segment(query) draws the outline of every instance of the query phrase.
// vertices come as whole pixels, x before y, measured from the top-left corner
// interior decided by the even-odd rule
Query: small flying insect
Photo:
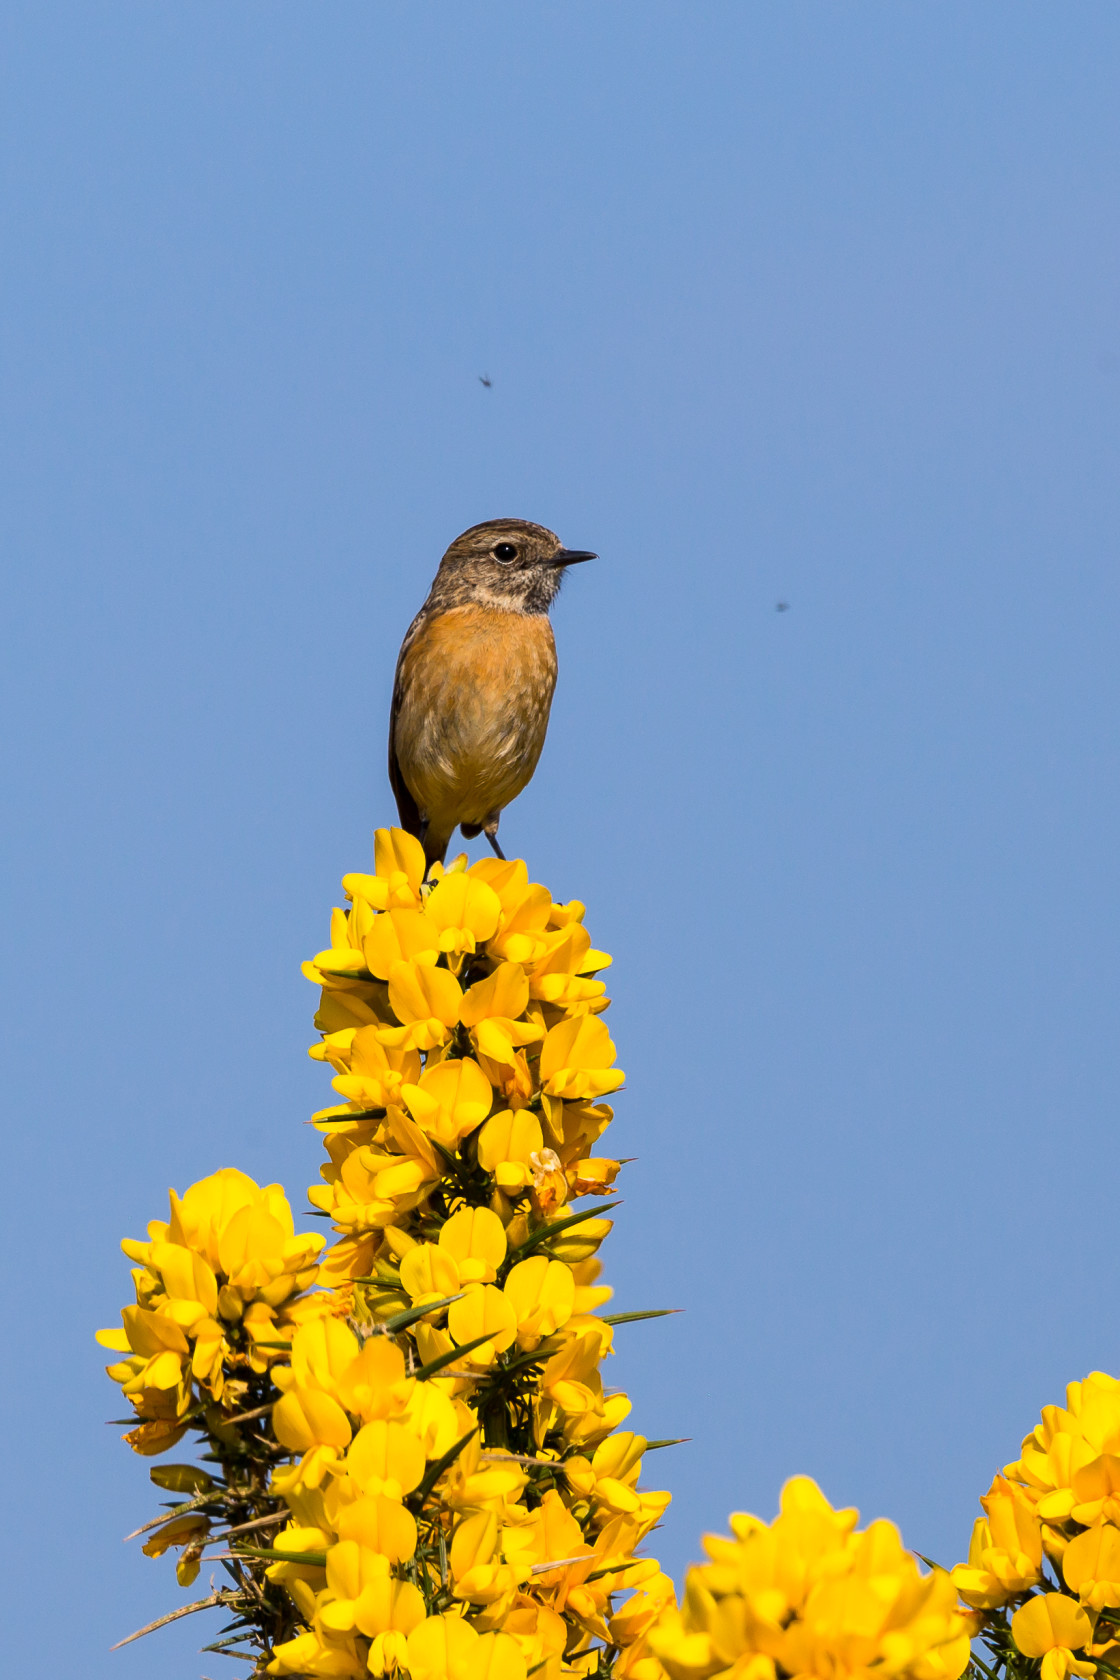
[[[479,375],[478,377],[481,384],[488,389],[492,388],[492,379],[487,375]]]
[[[778,601],[776,604],[775,610],[780,613],[790,610],[790,603],[786,601]]]

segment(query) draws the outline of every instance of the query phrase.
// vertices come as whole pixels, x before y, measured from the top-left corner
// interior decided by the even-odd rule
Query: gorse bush
[[[248,1661],[254,1675],[342,1677],[389,1674],[407,1680],[606,1680],[882,1676],[957,1680],[976,1633],[987,1643],[976,1676],[1053,1680],[1111,1669],[1112,1609],[1120,1603],[1120,1413],[1120,1385],[1103,1377],[1073,1387],[1067,1412],[1052,1409],[986,1498],[967,1566],[923,1571],[886,1521],[858,1531],[856,1511],[836,1511],[806,1478],[788,1483],[774,1523],[736,1514],[730,1538],[708,1537],[709,1562],[690,1571],[682,1599],[645,1547],[671,1497],[642,1483],[646,1454],[676,1444],[629,1430],[630,1399],[604,1388],[601,1370],[619,1324],[661,1311],[609,1315],[598,1250],[611,1229],[619,1162],[599,1151],[623,1077],[605,1020],[607,954],[592,948],[581,903],[558,904],[518,860],[426,866],[419,842],[397,829],[377,831],[374,872],[343,877],[348,908],[332,912],[329,946],[304,967],[321,992],[312,1056],[330,1067],[339,1101],[312,1116],[327,1155],[309,1203],[333,1234],[297,1233],[286,1194],[227,1167],[171,1199],[169,1217],[121,1246],[134,1264],[135,1301],[99,1339],[120,1357],[108,1370],[135,1412],[124,1440],[139,1454],[160,1458],[190,1434],[198,1448],[189,1461],[153,1465],[151,1479],[172,1498],[138,1533],[151,1557],[173,1552],[181,1586],[219,1565],[223,1582],[129,1638],[206,1608],[223,1608],[227,1623],[204,1649]]]
[[[153,1469],[157,1485],[186,1496],[151,1528],[150,1554],[177,1548],[179,1581],[190,1585],[206,1557],[221,1561],[229,1584],[196,1605],[225,1604],[233,1619],[216,1646],[249,1655],[269,1674],[342,1676],[386,1672],[520,1680],[531,1671],[592,1673],[641,1661],[644,1634],[673,1590],[655,1562],[635,1554],[668,1505],[669,1494],[637,1488],[648,1440],[623,1428],[630,1400],[604,1391],[600,1367],[614,1336],[596,1251],[611,1228],[609,1196],[620,1164],[595,1152],[613,1112],[601,1099],[623,1083],[606,1023],[605,953],[592,950],[580,903],[558,905],[518,861],[425,869],[420,843],[397,829],[377,834],[374,872],[344,878],[350,908],[333,912],[330,944],[305,969],[322,990],[313,1055],[330,1065],[341,1102],[314,1116],[328,1156],[310,1200],[339,1236],[325,1254],[322,1236],[297,1236],[284,1194],[227,1169],[195,1186],[125,1252],[136,1262],[136,1303],[102,1339],[128,1357],[110,1369],[138,1414],[127,1441],[142,1454],[162,1454],[192,1429],[202,1438],[201,1463]]]

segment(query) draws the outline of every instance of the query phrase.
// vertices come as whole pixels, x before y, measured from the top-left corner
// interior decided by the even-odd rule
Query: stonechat
[[[397,663],[389,728],[389,774],[402,826],[423,841],[427,862],[442,861],[456,825],[467,839],[484,832],[497,857],[503,857],[497,838],[501,812],[531,780],[543,747],[558,669],[549,612],[567,566],[598,557],[589,551],[565,549],[552,531],[525,520],[501,519],[474,526],[458,537],[445,552],[428,596],[404,638]]]

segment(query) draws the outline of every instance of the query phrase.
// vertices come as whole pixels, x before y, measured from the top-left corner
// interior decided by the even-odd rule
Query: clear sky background
[[[101,1421],[121,1411],[91,1336],[129,1296],[118,1240],[166,1213],[166,1193],[228,1163],[288,1186],[297,1209],[319,1168],[318,1141],[301,1123],[330,1090],[306,1055],[314,998],[297,965],[322,945],[341,873],[368,865],[371,828],[392,818],[383,747],[395,650],[450,538],[488,515],[530,516],[603,558],[573,573],[554,613],[562,672],[544,761],[502,834],[558,896],[584,898],[595,943],[614,951],[612,1026],[629,1079],[614,1134],[627,1202],[604,1255],[618,1310],[679,1305],[685,1316],[621,1330],[612,1380],[632,1392],[636,1427],[693,1441],[649,1459],[647,1481],[675,1493],[658,1548],[677,1574],[732,1507],[773,1515],[782,1481],[799,1471],[948,1564],[964,1553],[978,1495],[1068,1379],[1120,1367],[1116,1197],[1117,789],[1120,11],[1112,0],[572,0],[7,2],[0,84],[3,173],[3,963],[6,1658],[12,1673],[179,1680],[214,1671],[199,1618],[109,1658],[109,1643],[182,1599],[169,1569],[119,1542],[152,1508],[145,1467]]]

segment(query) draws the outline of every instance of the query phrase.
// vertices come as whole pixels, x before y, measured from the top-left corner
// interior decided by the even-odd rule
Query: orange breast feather
[[[482,822],[513,800],[531,778],[542,750],[556,678],[555,646],[549,618],[466,604],[433,617],[417,634],[402,661],[395,743],[400,769],[422,812],[440,829],[459,822]]]

